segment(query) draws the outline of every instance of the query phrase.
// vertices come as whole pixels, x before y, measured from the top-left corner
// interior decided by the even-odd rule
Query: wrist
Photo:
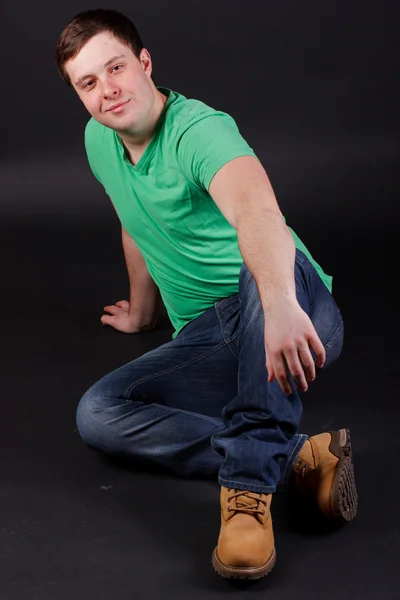
[[[298,303],[296,295],[295,289],[284,290],[274,290],[272,293],[271,291],[266,294],[260,294],[261,303],[265,314],[270,314],[275,312],[280,311],[285,307],[290,308]]]
[[[131,326],[135,332],[149,331],[153,329],[157,322],[157,316],[141,318],[137,313],[133,312],[134,313],[128,313],[128,315]]]

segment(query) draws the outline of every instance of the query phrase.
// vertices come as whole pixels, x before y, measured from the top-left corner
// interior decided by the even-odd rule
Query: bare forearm
[[[237,224],[238,242],[244,261],[252,274],[256,281],[265,314],[271,310],[284,299],[295,302],[296,296],[295,281],[294,277],[295,247],[292,235],[286,225],[280,212],[275,210],[265,209],[258,204],[252,206],[249,202],[237,217]]]
[[[161,300],[160,292],[147,270],[145,263],[131,237],[122,228],[122,240],[126,264],[129,278],[130,290],[129,315],[137,327],[138,331],[144,331],[153,328],[157,321],[157,316],[158,310]]]
[[[139,329],[155,326],[157,319],[158,310],[161,299],[159,291],[153,282],[146,279],[141,280],[141,278],[130,272],[128,267],[130,286],[130,300],[129,313],[131,318],[137,325]]]

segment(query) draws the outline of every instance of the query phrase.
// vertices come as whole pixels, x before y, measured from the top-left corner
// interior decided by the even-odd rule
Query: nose
[[[108,98],[113,97],[118,93],[119,89],[115,84],[115,83],[108,79],[104,83],[103,90],[103,94],[105,98]]]

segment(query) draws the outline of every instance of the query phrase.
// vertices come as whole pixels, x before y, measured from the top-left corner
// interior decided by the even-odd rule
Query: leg
[[[280,481],[287,481],[297,458],[306,438],[297,434],[302,411],[301,402],[294,379],[289,377],[293,393],[288,396],[282,391],[277,381],[268,384],[264,343],[264,316],[256,284],[247,267],[243,265],[240,276],[239,295],[241,302],[241,334],[234,346],[239,358],[238,394],[224,409],[223,414],[227,427],[212,435],[212,444],[224,458],[219,473],[219,481],[221,485],[221,529],[212,560],[215,570],[224,577],[259,578],[268,574],[275,565],[276,557],[270,508],[272,495]],[[310,317],[326,351],[325,369],[339,356],[343,342],[343,321],[338,307],[307,257],[300,251],[296,251],[295,270],[296,292],[298,303]],[[322,489],[337,469],[334,465],[324,462],[327,478],[321,469],[315,480]],[[311,350],[315,362],[315,352]]]
[[[157,464],[185,477],[200,475],[217,478],[222,458],[210,445],[210,438],[213,433],[224,427],[221,412],[226,403],[237,393],[237,359],[231,351],[230,345],[238,333],[233,327],[228,338],[223,337],[215,309],[211,308],[183,329],[176,339],[111,372],[90,388],[82,398],[77,409],[77,426],[83,440],[92,448],[115,455],[126,456],[142,464]],[[239,305],[236,299],[236,309],[229,298],[222,302],[230,305],[235,313],[239,314]]]
[[[294,393],[288,396],[282,391],[277,381],[268,384],[268,374],[265,364],[264,331],[264,316],[255,280],[244,264],[240,273],[239,294],[241,305],[241,333],[233,345],[239,358],[238,393],[226,406],[222,412],[227,427],[212,435],[212,445],[224,458],[219,473],[219,483],[223,486],[267,494],[275,492],[279,481],[286,482],[290,476],[293,465],[306,437],[297,435],[302,412],[302,405],[294,378],[289,378]],[[323,371],[339,356],[343,341],[342,316],[332,296],[305,255],[297,249],[295,266],[296,295],[300,305],[310,317],[325,348],[327,355]],[[315,361],[315,353],[311,351]]]
[[[129,457],[138,463],[160,465],[184,477],[201,476],[217,479],[222,457],[210,444],[212,435],[226,426],[220,415],[224,407],[237,393],[238,360],[231,348],[240,332],[240,303],[237,295],[222,300],[191,323],[172,341],[115,370],[90,387],[80,401],[77,411],[77,424],[80,435],[89,447],[109,454]],[[307,436],[295,436],[300,443]]]

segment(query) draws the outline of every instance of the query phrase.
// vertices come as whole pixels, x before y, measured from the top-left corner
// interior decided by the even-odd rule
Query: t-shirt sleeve
[[[211,182],[215,174],[228,162],[241,156],[257,156],[241,135],[234,119],[225,113],[215,112],[198,119],[186,128],[178,139],[177,150],[178,162],[186,176],[194,183],[208,191]]]
[[[85,128],[84,137],[85,148],[88,161],[91,170],[93,174],[99,182],[103,185],[103,184],[97,172],[95,165],[95,153],[96,143],[94,127],[93,127],[92,118],[87,124]]]

